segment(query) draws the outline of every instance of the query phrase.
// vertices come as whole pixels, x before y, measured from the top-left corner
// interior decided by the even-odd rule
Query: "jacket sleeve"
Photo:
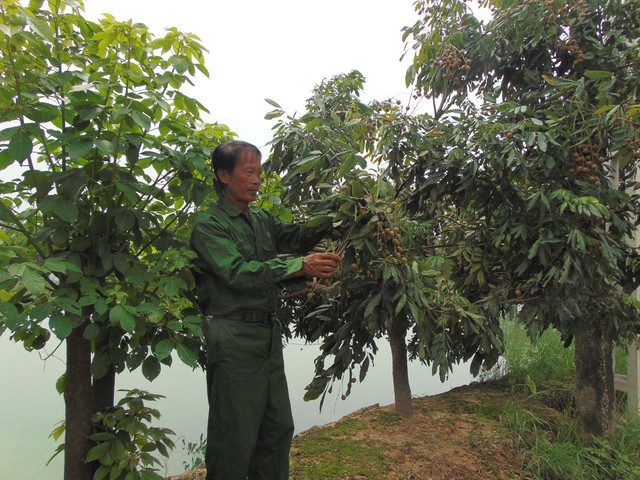
[[[297,224],[285,223],[273,215],[269,214],[272,225],[272,229],[274,233],[278,253],[282,253],[305,254],[321,241],[325,232],[311,229],[302,224]]]
[[[228,287],[235,290],[245,290],[253,288],[262,288],[266,285],[273,285],[302,269],[303,256],[285,259],[279,258],[264,261],[252,260],[246,260],[229,235],[224,226],[212,219],[200,222],[195,225],[190,239],[191,247],[200,255],[196,264],[199,268],[209,271]]]

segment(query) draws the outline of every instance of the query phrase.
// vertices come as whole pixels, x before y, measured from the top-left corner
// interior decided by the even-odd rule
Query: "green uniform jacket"
[[[320,240],[321,235],[300,225],[284,223],[261,207],[249,207],[248,219],[239,209],[222,197],[199,217],[193,229],[190,246],[199,254],[195,261],[196,293],[201,310],[205,315],[222,316],[240,311],[255,311],[274,312],[278,302],[279,283],[302,268],[303,256],[288,258],[278,258],[277,254],[305,254]]]

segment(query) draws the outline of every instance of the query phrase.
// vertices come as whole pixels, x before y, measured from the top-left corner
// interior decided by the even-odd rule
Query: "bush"
[[[117,405],[99,413],[94,416],[95,433],[90,438],[97,443],[88,453],[86,461],[98,461],[100,465],[92,480],[101,480],[105,478],[123,480],[164,480],[153,466],[163,464],[151,453],[156,451],[166,459],[174,445],[173,441],[168,437],[175,432],[165,428],[152,427],[147,424],[160,417],[158,410],[145,406],[144,401],[153,401],[164,397],[141,390],[135,389],[127,392]]]

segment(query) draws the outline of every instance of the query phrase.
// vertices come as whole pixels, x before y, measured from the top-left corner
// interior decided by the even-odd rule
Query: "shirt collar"
[[[221,195],[217,203],[229,216],[233,218],[240,216],[244,216],[243,212],[234,205],[229,201],[228,201],[224,195]],[[249,207],[248,211],[250,216],[251,212],[251,207]]]

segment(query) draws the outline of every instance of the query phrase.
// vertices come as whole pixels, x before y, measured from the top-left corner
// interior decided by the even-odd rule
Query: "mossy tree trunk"
[[[615,430],[614,416],[615,400],[613,363],[613,343],[603,335],[592,331],[586,331],[575,334],[576,394],[576,411],[582,436],[588,441],[594,436],[599,437],[613,437]]]

